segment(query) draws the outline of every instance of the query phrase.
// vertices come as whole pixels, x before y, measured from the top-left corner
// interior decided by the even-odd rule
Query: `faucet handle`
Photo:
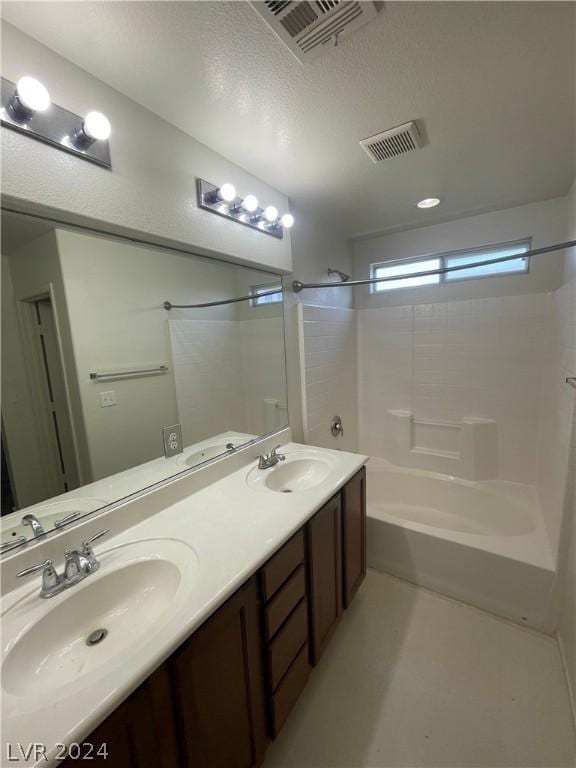
[[[92,543],[106,535],[111,531],[108,529],[103,529],[95,534],[90,538],[82,542],[82,549],[83,553],[87,556],[93,556],[93,552]]]
[[[87,548],[93,549],[90,545],[102,538],[102,536],[106,536],[107,533],[110,533],[110,528],[103,528],[103,529],[89,538],[82,542],[82,549],[89,549]]]
[[[270,457],[274,457],[277,456],[277,452],[282,446],[280,445],[276,445],[272,450],[270,454]]]
[[[48,573],[55,572],[52,560],[48,559],[43,562],[37,565],[26,568],[16,574],[17,577],[22,577],[30,575],[36,573],[40,571],[47,571]]]

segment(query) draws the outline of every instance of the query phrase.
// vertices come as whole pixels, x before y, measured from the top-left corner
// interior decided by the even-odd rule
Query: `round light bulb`
[[[269,223],[273,223],[277,220],[278,216],[278,211],[276,207],[271,205],[266,207],[264,211],[264,217]]]
[[[284,228],[288,228],[288,229],[292,227],[294,223],[294,217],[289,213],[287,213],[283,215],[281,219],[281,223]]]
[[[424,209],[431,208],[435,207],[439,205],[441,201],[437,198],[425,198],[417,203],[417,207]]]
[[[233,184],[229,183],[225,183],[220,187],[218,191],[218,195],[220,199],[226,202],[231,202],[235,200],[236,196],[236,190]]]
[[[248,212],[251,213],[255,212],[258,208],[258,200],[256,196],[252,194],[248,194],[244,199],[242,203],[242,208]]]
[[[42,112],[48,109],[51,103],[49,92],[41,82],[30,76],[23,76],[18,82],[16,88],[16,92],[18,100],[24,108],[32,112]]]
[[[97,140],[105,140],[109,138],[111,133],[111,124],[105,115],[100,112],[94,111],[90,111],[86,116],[83,123],[83,131],[90,139]]]

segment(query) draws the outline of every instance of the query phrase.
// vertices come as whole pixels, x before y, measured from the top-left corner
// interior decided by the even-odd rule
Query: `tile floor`
[[[555,641],[372,570],[349,609],[278,739],[269,749],[264,768],[390,768],[434,766],[438,768],[561,768],[575,766],[575,738],[566,687]]]

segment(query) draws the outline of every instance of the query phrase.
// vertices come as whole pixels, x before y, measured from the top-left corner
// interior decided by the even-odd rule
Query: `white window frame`
[[[469,256],[486,254],[486,261],[490,260],[489,254],[495,251],[512,249],[518,247],[530,251],[532,247],[532,237],[517,240],[477,247],[456,250],[442,253],[430,254],[409,259],[401,259],[371,263],[370,268],[370,278],[377,278],[377,269],[405,264],[424,263],[434,259],[438,259],[442,268],[448,266],[450,258],[462,256]],[[438,282],[421,285],[403,286],[392,288],[380,288],[384,283],[372,283],[370,287],[371,293],[383,293],[401,290],[412,290],[435,287],[472,280],[493,279],[523,275],[530,273],[530,257],[526,256],[524,269],[511,272],[464,276],[458,277],[458,270],[450,273],[443,273],[437,274]],[[408,278],[410,274],[405,276],[398,276],[398,280]],[[519,253],[517,258],[522,258],[523,253]],[[474,265],[470,265],[468,269],[474,269]],[[494,261],[499,257],[493,254]]]
[[[276,289],[276,284],[271,283],[254,285],[250,286],[250,295],[254,298],[251,298],[249,303],[250,307],[262,307],[274,305],[283,302],[282,293],[283,288],[281,280],[277,283],[278,287],[278,293],[281,298],[265,301],[260,301],[259,298],[273,298],[273,296],[267,297],[260,297],[259,293]]]

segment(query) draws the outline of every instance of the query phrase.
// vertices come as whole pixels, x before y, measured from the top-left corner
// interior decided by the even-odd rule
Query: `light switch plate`
[[[162,428],[165,458],[169,458],[175,455],[182,453],[183,449],[182,440],[182,431],[180,423],[175,425]]]
[[[100,392],[100,404],[102,408],[107,407],[113,406],[117,404],[116,395],[115,390],[106,391]]]

